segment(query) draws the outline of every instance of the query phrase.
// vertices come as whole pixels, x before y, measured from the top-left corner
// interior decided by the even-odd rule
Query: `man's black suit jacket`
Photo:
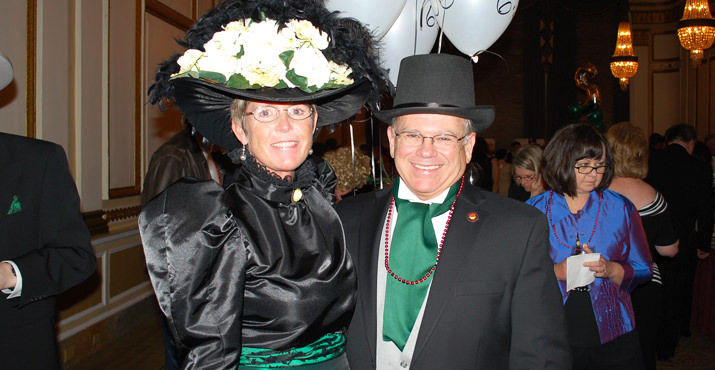
[[[410,369],[565,369],[571,367],[562,300],[549,255],[548,227],[543,214],[529,205],[466,185],[456,204],[433,280]],[[347,353],[352,370],[376,369],[376,270],[384,257],[378,255],[380,242],[384,244],[383,225],[392,196],[392,187],[380,191],[348,198],[338,203],[337,208],[344,226],[347,245],[358,272],[358,300],[355,313],[347,333]],[[470,221],[470,213],[479,218],[474,222]]]
[[[11,260],[17,265],[23,280],[21,297],[7,299],[7,294],[0,294],[0,369],[49,369],[58,368],[55,327],[55,301],[53,296],[81,282],[95,270],[96,258],[91,246],[89,232],[83,221],[79,207],[79,198],[75,184],[69,172],[66,156],[61,146],[53,143],[8,134],[0,133],[0,261]]]
[[[699,159],[689,154],[685,148],[678,144],[671,144],[666,149],[651,152],[649,163],[649,172],[646,181],[663,194],[668,203],[674,228],[680,241],[678,256],[691,259],[695,258],[696,248],[709,253],[713,230],[713,212],[712,173],[705,163],[701,163]]]

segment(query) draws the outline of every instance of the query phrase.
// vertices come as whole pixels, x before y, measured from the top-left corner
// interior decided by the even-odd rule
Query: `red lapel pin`
[[[475,212],[469,212],[466,217],[469,222],[473,222],[473,223],[479,220],[479,215]]]

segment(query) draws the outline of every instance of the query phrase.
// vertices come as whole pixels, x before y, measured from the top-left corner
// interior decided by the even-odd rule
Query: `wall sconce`
[[[617,39],[617,43],[615,49],[614,54],[611,59],[610,68],[613,76],[619,79],[619,83],[621,90],[625,91],[628,89],[629,81],[636,73],[638,68],[638,59],[635,55],[633,49],[631,37],[630,23],[627,21],[623,21],[619,23]]]
[[[696,68],[702,61],[704,54],[703,50],[711,47],[715,38],[715,20],[711,15],[707,0],[687,0],[684,10],[683,17],[678,24],[678,36],[681,44],[685,49],[690,51],[690,57],[693,67]]]

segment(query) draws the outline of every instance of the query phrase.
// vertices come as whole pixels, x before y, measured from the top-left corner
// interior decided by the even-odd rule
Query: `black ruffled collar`
[[[252,175],[263,181],[279,187],[287,187],[292,189],[303,188],[310,185],[316,177],[316,167],[309,156],[295,171],[293,176],[289,176],[282,178],[276,174],[270,171],[256,160],[254,156],[247,152],[245,161],[240,159],[240,149],[235,149],[226,153],[230,160],[235,164]],[[237,175],[233,178],[227,179],[226,184],[229,185],[237,180]]]
[[[254,156],[247,153],[247,157],[243,162],[238,159],[237,151],[232,151],[227,153],[234,163],[236,162],[241,163],[241,167],[229,178],[224,182],[226,189],[234,185],[247,190],[266,200],[283,204],[291,204],[294,190],[300,188],[304,189],[314,184],[317,180],[317,168],[312,158],[306,159],[295,171],[293,176],[289,176],[282,178],[270,171],[263,165],[258,163]]]

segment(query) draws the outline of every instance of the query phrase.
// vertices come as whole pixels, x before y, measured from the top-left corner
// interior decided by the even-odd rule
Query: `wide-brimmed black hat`
[[[227,150],[240,145],[231,129],[230,107],[234,99],[253,100],[272,102],[302,102],[316,104],[318,116],[318,127],[344,121],[356,113],[367,103],[375,107],[382,91],[388,87],[388,75],[379,65],[373,38],[368,29],[354,19],[339,17],[325,8],[321,0],[224,0],[199,19],[188,31],[184,40],[178,42],[186,49],[184,53],[175,55],[159,66],[154,83],[149,90],[151,97],[150,102],[164,108],[164,100],[173,100],[184,115],[204,137]],[[281,36],[285,29],[295,29],[295,37],[307,35],[308,44],[323,42],[321,46],[310,49],[323,56],[332,73],[330,81],[318,86],[310,83],[311,79],[294,70],[280,74],[280,80],[258,81],[240,73],[233,74],[235,65],[208,63],[201,65],[200,58],[210,58],[216,43],[226,43],[226,29],[233,31],[232,35],[240,35],[232,45],[240,46],[232,56],[232,61],[248,56],[257,67],[266,65],[262,48],[250,48],[241,44],[251,37],[262,39],[256,29]],[[310,54],[302,54],[295,48],[283,53],[265,56],[273,63],[279,55],[288,70],[290,61],[309,55],[306,60],[312,60]],[[275,23],[275,28],[260,26]],[[318,37],[319,32],[328,38]],[[277,41],[286,42],[284,37]],[[347,68],[347,73],[339,74]]]
[[[389,110],[383,110],[373,113],[377,118],[389,123],[394,117],[411,114],[428,113],[449,115],[465,118],[471,120],[475,131],[481,133],[491,125],[495,117],[495,107],[488,105],[475,105],[475,95],[473,74],[471,62],[462,57],[446,54],[427,54],[406,57],[401,61],[393,107]]]

